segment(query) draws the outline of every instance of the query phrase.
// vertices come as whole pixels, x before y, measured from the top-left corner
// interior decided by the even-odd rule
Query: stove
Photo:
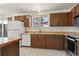
[[[67,41],[67,51],[70,55],[74,56],[75,55],[76,57],[77,53],[77,40],[75,40],[79,38],[77,37],[75,37],[71,35],[67,35],[66,37]]]

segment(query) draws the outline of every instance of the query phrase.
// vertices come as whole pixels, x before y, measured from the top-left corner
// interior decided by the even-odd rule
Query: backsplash
[[[39,30],[43,31],[47,31],[54,32],[52,31],[56,32],[54,31],[58,32],[56,31],[61,32],[79,32],[79,27],[71,26],[64,26],[66,27],[61,26],[59,27],[36,27],[30,28],[26,28],[26,31],[37,31],[38,33]]]

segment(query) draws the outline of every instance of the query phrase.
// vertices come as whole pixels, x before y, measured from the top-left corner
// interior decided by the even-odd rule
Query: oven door
[[[67,41],[67,47],[68,51],[70,54],[71,55],[76,55],[77,54],[76,49],[76,40],[72,38],[69,38],[68,36]]]

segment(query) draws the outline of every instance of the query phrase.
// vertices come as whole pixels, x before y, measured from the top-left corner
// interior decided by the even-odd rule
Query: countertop
[[[48,35],[46,34],[55,35],[66,35],[64,36],[69,35],[70,35],[77,38],[78,42],[79,40],[79,32],[25,32],[27,33],[23,33],[27,35],[28,34],[44,34]]]
[[[79,32],[27,32],[23,34],[47,34],[58,35],[68,35],[79,36]]]
[[[15,42],[19,40],[20,40],[22,39],[18,39],[14,38],[15,39],[6,39],[5,41],[5,38],[3,42],[0,42],[0,47],[2,47],[11,43]]]

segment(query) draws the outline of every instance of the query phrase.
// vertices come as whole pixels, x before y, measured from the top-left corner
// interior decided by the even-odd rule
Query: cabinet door
[[[59,17],[58,18],[59,20],[58,25],[61,26],[68,26],[68,14],[66,13],[59,13],[58,15]]]
[[[45,42],[46,48],[51,48],[52,49],[53,48],[54,50],[55,46],[55,41],[52,36],[53,35],[46,35],[46,41]]]
[[[55,23],[56,19],[56,15],[54,14],[50,14],[50,26],[54,26],[56,22]]]
[[[24,22],[24,27],[29,27],[29,16],[28,16],[22,15],[24,16],[15,16],[15,20],[17,20],[23,22]]]
[[[59,49],[60,47],[60,40],[59,39],[55,39],[55,49]]]
[[[76,16],[79,15],[79,3],[76,7]]]
[[[71,19],[67,16],[69,16],[68,13],[57,13],[53,14],[50,14],[50,26],[69,26],[69,25],[68,21]]]
[[[74,24],[74,16],[72,19],[72,12],[69,12],[68,15],[67,25],[69,26],[73,26]]]
[[[73,20],[76,15],[76,7],[74,7],[71,12],[72,12],[72,18]]]
[[[31,36],[31,45],[33,48],[37,48],[37,41],[38,43],[37,39],[37,35],[33,34]]]
[[[25,18],[25,16],[15,16],[15,20],[21,21],[24,22]]]
[[[55,40],[55,49],[64,49],[64,43],[63,36],[54,36],[56,37]]]
[[[25,17],[24,24],[25,27],[29,27],[29,17],[28,19],[26,15]]]
[[[45,48],[45,35],[41,34],[37,34],[37,39],[38,43],[37,41],[37,47],[40,48]]]
[[[71,12],[72,14],[72,21],[71,21],[74,26],[74,21],[75,23],[74,18],[76,15],[76,7],[74,7]]]
[[[25,16],[18,16],[20,21],[24,22],[25,18]]]

